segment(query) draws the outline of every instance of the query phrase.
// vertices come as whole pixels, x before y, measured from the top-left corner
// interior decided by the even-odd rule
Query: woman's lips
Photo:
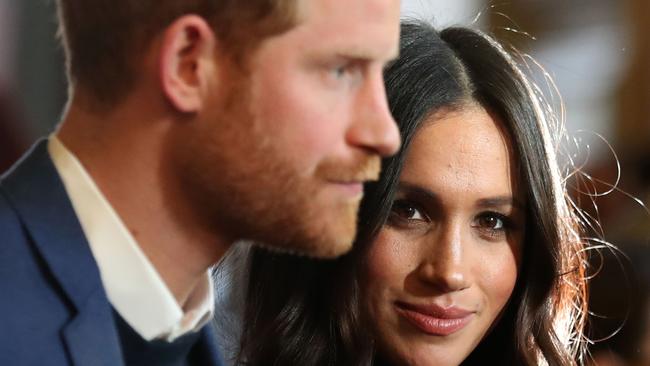
[[[440,336],[448,336],[464,328],[472,319],[474,312],[455,307],[445,308],[434,304],[430,305],[416,305],[397,301],[396,305],[397,313],[408,321],[414,326],[426,334]]]
[[[354,197],[360,197],[363,195],[364,191],[363,181],[332,181],[331,183],[347,196]]]

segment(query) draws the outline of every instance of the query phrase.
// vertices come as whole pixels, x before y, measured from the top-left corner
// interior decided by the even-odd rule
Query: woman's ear
[[[218,69],[215,56],[217,41],[213,31],[205,19],[196,15],[186,15],[175,20],[164,32],[159,59],[159,79],[163,92],[172,106],[180,112],[185,113],[197,113],[202,109],[211,85],[216,81]]]

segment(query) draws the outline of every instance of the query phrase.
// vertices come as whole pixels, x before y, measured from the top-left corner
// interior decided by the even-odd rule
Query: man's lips
[[[364,184],[369,182],[376,181],[379,175],[379,169],[357,169],[356,173],[347,174],[340,172],[337,174],[331,174],[327,176],[326,181],[349,195],[356,197],[362,197],[364,189]]]
[[[397,313],[418,329],[426,334],[440,336],[447,336],[460,330],[466,326],[472,320],[474,312],[456,307],[443,307],[436,304],[429,304],[423,305],[400,302],[395,303]]]

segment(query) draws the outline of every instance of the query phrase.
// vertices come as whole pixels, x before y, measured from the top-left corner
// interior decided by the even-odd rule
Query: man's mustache
[[[316,171],[316,176],[323,178],[328,181],[343,183],[360,183],[378,180],[381,170],[381,157],[374,155],[360,155],[353,160],[345,162],[338,160],[327,160],[320,164]]]

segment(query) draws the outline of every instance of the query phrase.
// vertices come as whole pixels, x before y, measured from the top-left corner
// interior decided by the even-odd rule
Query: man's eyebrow
[[[378,52],[366,47],[347,47],[341,49],[336,52],[337,57],[345,58],[361,62],[367,62],[376,61],[383,62],[387,63],[396,60],[399,56],[399,49],[386,53]]]
[[[340,52],[342,53],[337,53],[335,56],[337,59],[349,61],[355,63],[363,64],[375,61],[376,60],[368,55],[349,53]]]

